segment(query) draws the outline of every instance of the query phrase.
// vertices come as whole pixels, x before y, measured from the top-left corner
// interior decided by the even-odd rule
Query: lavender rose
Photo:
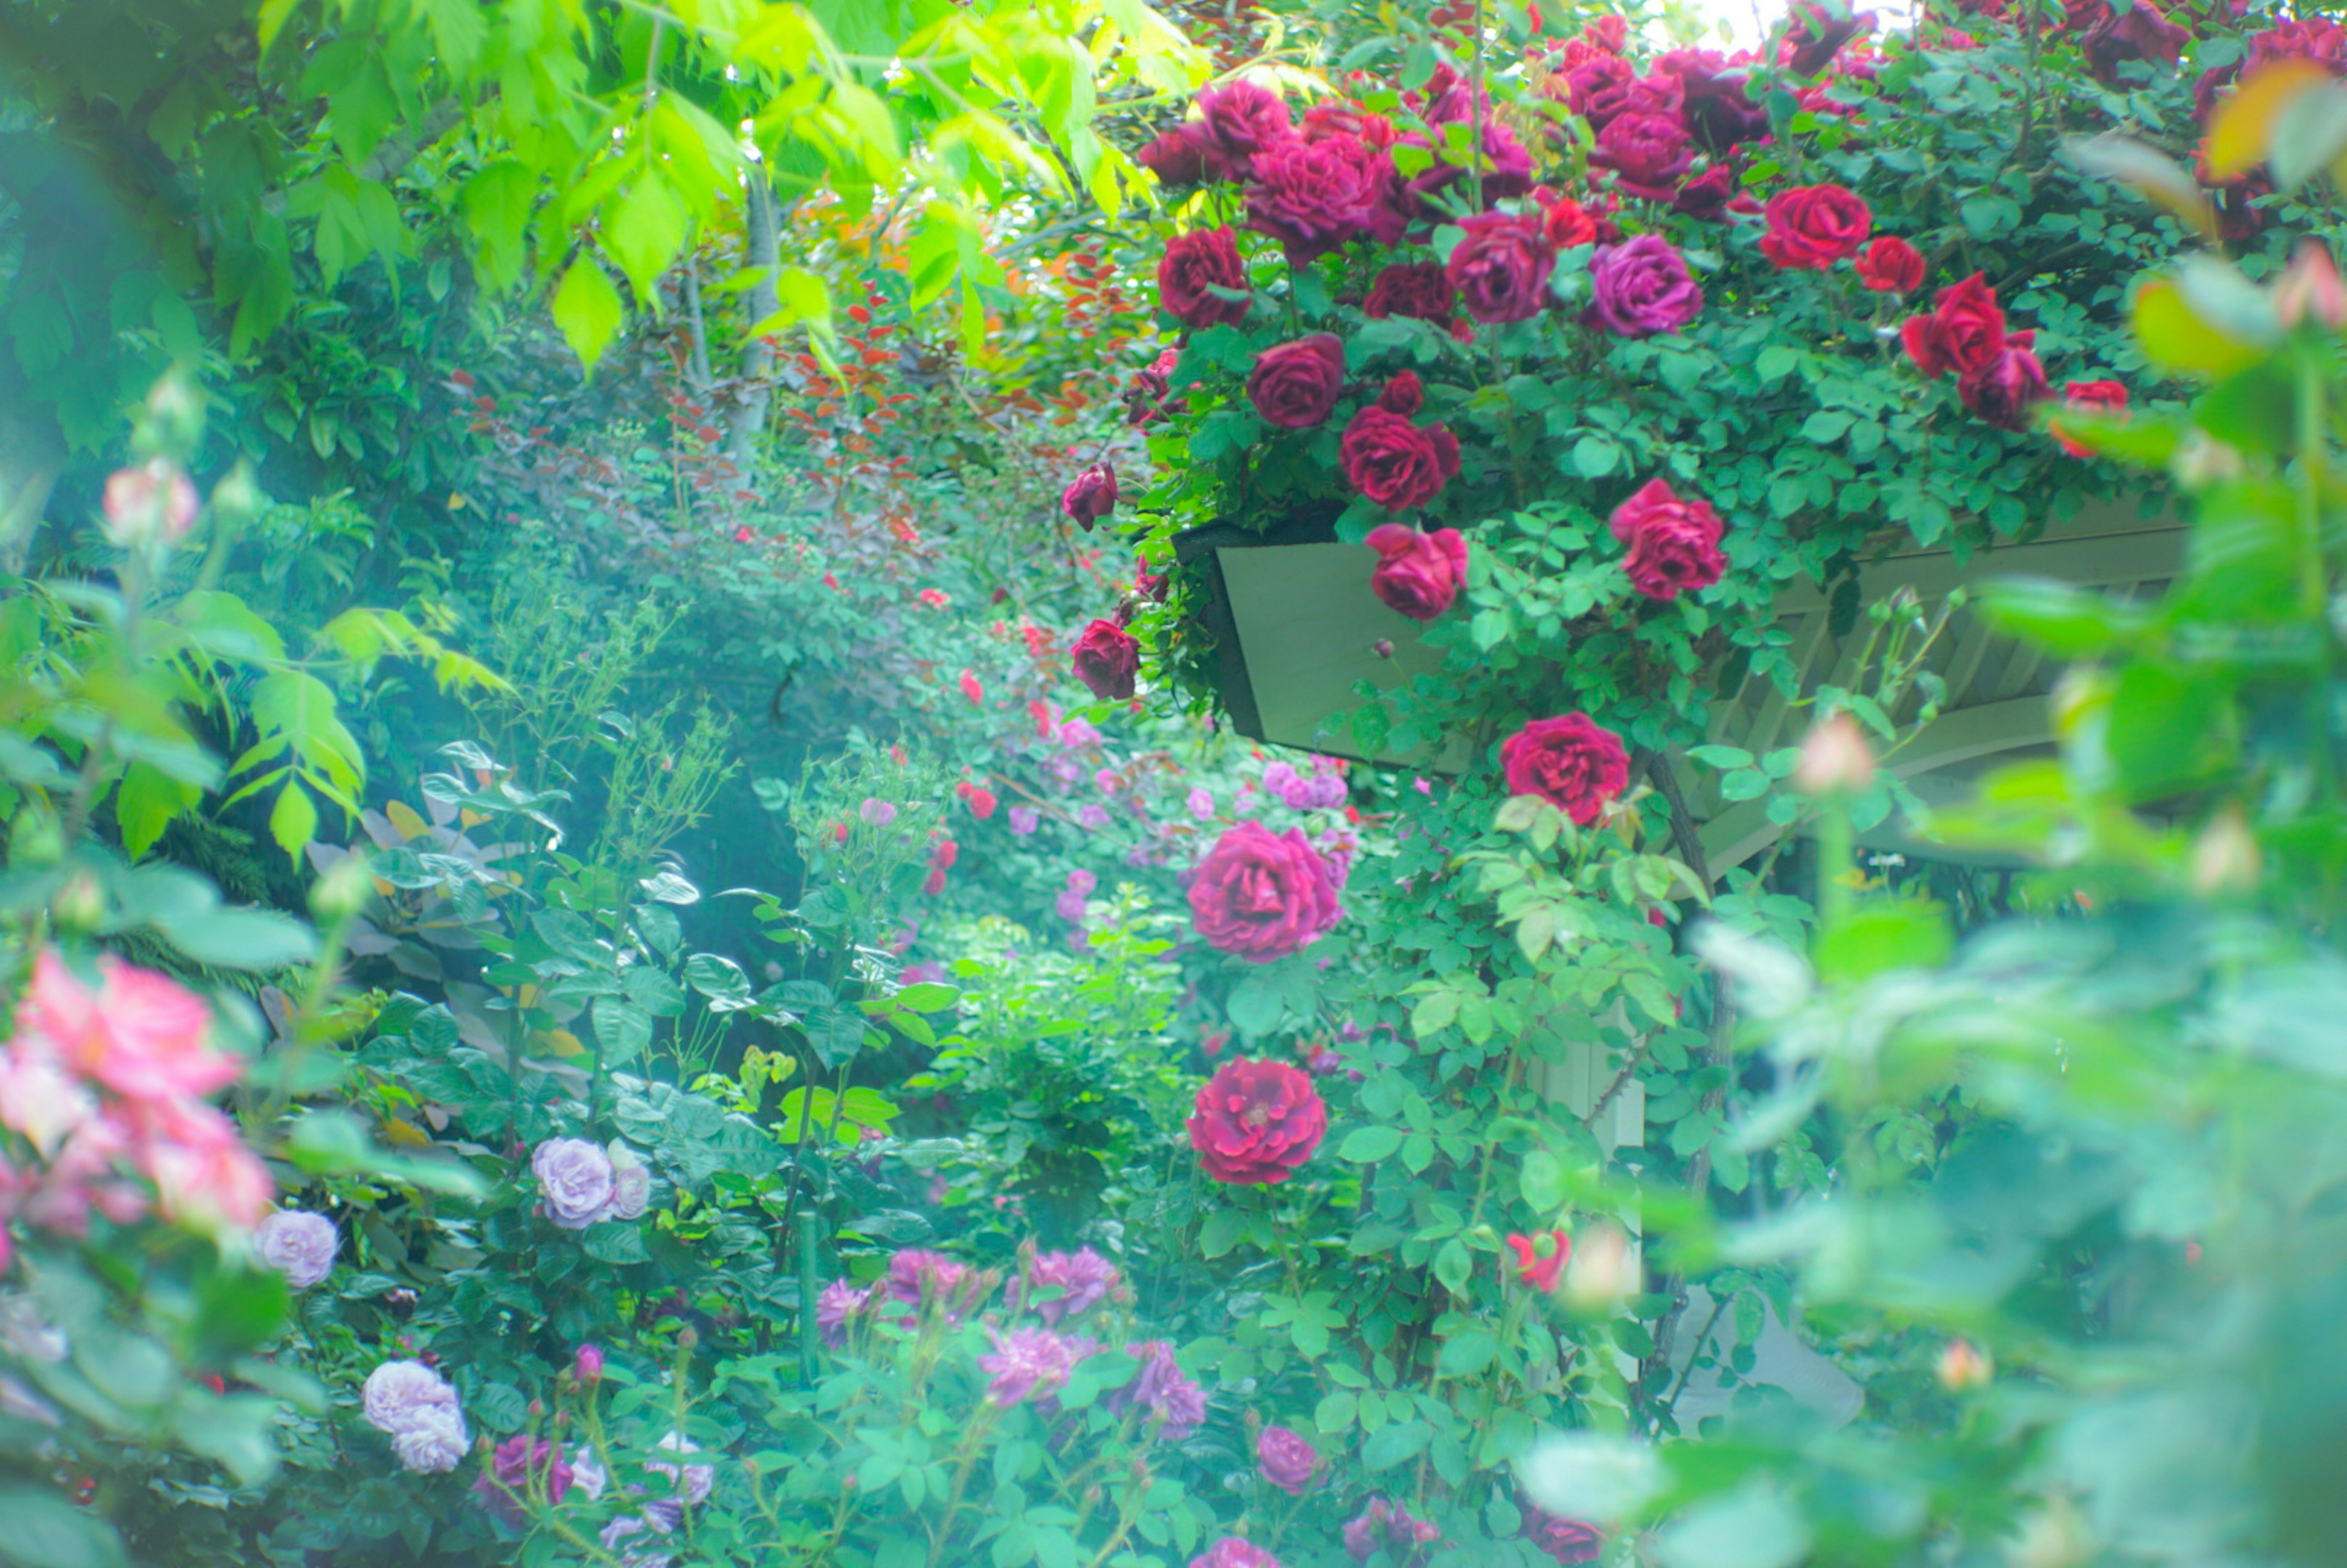
[[[614,1141],[605,1147],[613,1167],[613,1193],[606,1217],[620,1220],[633,1220],[641,1217],[648,1207],[651,1176],[645,1163],[621,1143]]]
[[[1323,424],[1334,408],[1344,384],[1346,357],[1342,342],[1331,333],[1318,333],[1264,350],[1258,356],[1245,388],[1255,412],[1268,424],[1283,429],[1305,429]]]
[[[339,1243],[337,1228],[323,1215],[298,1210],[282,1210],[272,1214],[259,1225],[254,1237],[256,1250],[263,1263],[284,1276],[291,1289],[304,1290],[323,1282],[332,1273]]]
[[[994,1354],[978,1357],[979,1368],[991,1374],[988,1398],[997,1406],[1009,1407],[1030,1399],[1045,1399],[1064,1387],[1075,1365],[1096,1348],[1091,1340],[1065,1338],[1048,1328],[1021,1327],[1006,1333],[989,1327],[987,1331],[994,1345]]]
[[[1308,1441],[1293,1430],[1281,1425],[1264,1428],[1257,1440],[1258,1469],[1266,1481],[1293,1496],[1300,1496],[1309,1487],[1320,1466],[1320,1456]]]
[[[682,1494],[687,1501],[697,1504],[705,1501],[712,1490],[714,1469],[709,1465],[678,1465],[648,1460],[644,1467],[647,1471],[670,1477],[672,1485],[681,1485]],[[700,1451],[698,1444],[672,1430],[655,1445],[655,1450],[683,1455]]]
[[[383,1363],[367,1378],[362,1391],[363,1418],[382,1431],[395,1433],[415,1423],[418,1412],[433,1409],[455,1409],[458,1404],[456,1390],[431,1368],[417,1360],[405,1359]]]
[[[1170,1344],[1164,1341],[1145,1341],[1126,1346],[1126,1354],[1141,1362],[1141,1369],[1131,1383],[1109,1396],[1112,1409],[1137,1406],[1146,1409],[1159,1421],[1159,1435],[1170,1441],[1180,1441],[1204,1423],[1207,1400],[1204,1389],[1180,1368]]]
[[[1117,1267],[1088,1245],[1072,1252],[1040,1252],[1025,1259],[1014,1304],[1027,1304],[1048,1323],[1055,1326],[1064,1317],[1076,1317],[1102,1301],[1121,1279]],[[1059,1294],[1050,1298],[1036,1299],[1039,1292],[1055,1288]]]
[[[1645,337],[1677,331],[1702,313],[1705,299],[1678,251],[1658,235],[1645,233],[1618,245],[1599,248],[1592,262],[1593,302],[1583,320],[1622,337]]]
[[[607,1216],[614,1196],[615,1173],[610,1157],[600,1148],[586,1140],[558,1138],[541,1143],[532,1155],[532,1170],[541,1190],[541,1208],[555,1225],[564,1229],[583,1230]]]
[[[411,1472],[431,1474],[453,1471],[465,1457],[470,1442],[462,1415],[455,1408],[433,1407],[419,1410],[411,1422],[393,1434],[394,1452],[403,1467]]]

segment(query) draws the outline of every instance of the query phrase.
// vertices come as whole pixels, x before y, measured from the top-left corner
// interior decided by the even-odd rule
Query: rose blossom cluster
[[[1397,1558],[1440,1539],[1440,1531],[1433,1523],[1415,1518],[1404,1504],[1380,1497],[1369,1500],[1363,1511],[1343,1527],[1342,1539],[1348,1555],[1358,1563],[1367,1563],[1383,1543],[1397,1548]]]
[[[1300,774],[1294,764],[1280,760],[1266,765],[1262,777],[1263,787],[1292,809],[1301,812],[1337,809],[1345,805],[1348,795],[1340,762],[1333,758],[1315,757],[1310,774]]]
[[[1938,292],[1931,313],[1909,318],[1901,326],[1901,340],[1911,360],[1924,375],[1935,378],[1952,372],[1957,374],[1959,396],[1966,409],[1987,424],[2007,430],[2027,429],[2032,407],[2049,395],[2046,375],[2032,348],[2034,331],[2010,332],[1993,289],[1978,273]]]
[[[651,1174],[641,1160],[617,1140],[601,1148],[584,1139],[556,1138],[544,1141],[533,1153],[531,1166],[541,1194],[540,1210],[557,1227],[577,1231],[608,1220],[634,1220],[644,1214],[649,1200]]]
[[[274,1184],[230,1118],[205,1100],[238,1078],[241,1060],[212,1045],[210,1015],[204,1002],[169,979],[102,955],[96,962],[97,986],[87,984],[54,948],[36,956],[30,988],[16,1008],[14,1035],[0,1052],[0,1127],[22,1137],[21,1147],[0,1142],[0,1271],[10,1265],[10,1222],[67,1236],[87,1236],[93,1210],[118,1224],[130,1224],[153,1210],[173,1223],[210,1231],[256,1226],[268,1213]]]
[[[403,1468],[417,1473],[445,1473],[455,1469],[467,1450],[469,1438],[456,1389],[422,1360],[404,1359],[384,1363],[371,1373],[363,1388],[362,1412],[367,1422],[391,1437],[395,1451]]]

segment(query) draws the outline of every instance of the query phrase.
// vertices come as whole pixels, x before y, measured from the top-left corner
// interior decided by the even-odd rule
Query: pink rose
[[[1206,1552],[1193,1558],[1188,1568],[1280,1568],[1278,1562],[1270,1553],[1240,1537],[1225,1537],[1214,1543]]]
[[[1532,722],[1502,745],[1501,758],[1506,784],[1512,795],[1539,795],[1565,812],[1575,824],[1585,827],[1596,820],[1604,804],[1619,795],[1628,785],[1628,760],[1620,736],[1595,724],[1585,713],[1575,712]]]
[[[101,985],[95,991],[84,985],[54,949],[44,949],[36,961],[33,983],[16,1019],[20,1035],[37,1035],[65,1066],[128,1098],[208,1095],[235,1081],[241,1061],[210,1047],[210,1012],[201,1000],[169,979],[102,955],[96,963]]]
[[[1225,1063],[1198,1092],[1186,1131],[1208,1176],[1228,1184],[1275,1184],[1285,1181],[1314,1153],[1327,1132],[1327,1109],[1308,1074],[1284,1061],[1240,1060]]]
[[[1137,641],[1112,620],[1097,619],[1092,621],[1072,646],[1071,663],[1073,671],[1098,700],[1121,701],[1133,697],[1141,656]]]
[[[1637,592],[1666,601],[1684,590],[1705,588],[1719,580],[1727,566],[1718,547],[1724,526],[1716,509],[1701,499],[1683,500],[1665,479],[1652,479],[1614,509],[1609,521],[1614,537],[1629,547],[1624,568]]]
[[[1259,1434],[1256,1444],[1259,1472],[1267,1482],[1292,1496],[1301,1496],[1310,1485],[1320,1466],[1320,1457],[1313,1446],[1300,1435],[1285,1426],[1267,1426]]]
[[[1062,512],[1088,532],[1099,519],[1112,513],[1119,498],[1119,488],[1112,466],[1102,460],[1088,466],[1064,489],[1061,499]]]
[[[1246,385],[1247,396],[1259,415],[1268,424],[1283,429],[1305,429],[1323,424],[1332,412],[1345,380],[1346,356],[1342,342],[1331,333],[1318,333],[1265,350],[1258,356]]]
[[[1618,336],[1643,337],[1678,331],[1702,313],[1705,299],[1679,251],[1658,234],[1642,234],[1620,244],[1600,247],[1592,262],[1593,302],[1583,320]]]
[[[1385,524],[1368,533],[1366,541],[1379,558],[1371,578],[1372,591],[1380,601],[1409,618],[1427,622],[1438,618],[1450,606],[1465,578],[1468,557],[1467,543],[1455,528],[1421,533],[1402,524]]]
[[[1276,835],[1251,819],[1226,830],[1193,872],[1187,894],[1197,932],[1212,948],[1261,964],[1304,948],[1333,927],[1342,917],[1336,881],[1331,870],[1298,828]]]
[[[201,506],[193,486],[173,459],[159,456],[136,467],[120,469],[109,476],[103,491],[102,505],[106,534],[110,543],[128,548],[178,541],[192,528]]]
[[[1253,159],[1253,183],[1245,195],[1250,229],[1279,241],[1289,261],[1297,266],[1341,247],[1368,225],[1393,173],[1389,159],[1353,138],[1337,137],[1313,142],[1291,138],[1261,149]]]

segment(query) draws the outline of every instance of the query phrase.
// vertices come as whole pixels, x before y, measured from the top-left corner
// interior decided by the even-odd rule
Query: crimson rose
[[[1996,355],[1979,366],[1964,373],[1959,381],[1959,394],[1964,406],[1983,422],[2006,430],[2017,431],[2028,428],[2032,405],[2048,396],[2048,383],[2040,362],[2030,349],[2019,345],[2017,333]]]
[[[1254,180],[1245,196],[1250,229],[1278,240],[1291,263],[1299,265],[1341,247],[1368,223],[1372,210],[1378,202],[1391,171],[1390,160],[1354,137],[1332,137],[1313,142],[1291,138],[1261,149],[1253,159]]]
[[[1139,663],[1139,646],[1136,641],[1114,620],[1095,619],[1073,644],[1071,662],[1074,673],[1099,701],[1121,701],[1133,697]]]
[[[1738,193],[1733,173],[1726,165],[1715,164],[1701,174],[1687,179],[1680,186],[1672,201],[1674,210],[1689,216],[1707,220],[1719,220]]]
[[[1429,503],[1460,469],[1458,440],[1443,425],[1418,428],[1406,417],[1372,404],[1360,409],[1347,425],[1339,451],[1345,477],[1359,492],[1388,510],[1401,510]]]
[[[1593,301],[1583,319],[1618,336],[1643,337],[1677,331],[1701,313],[1705,301],[1681,254],[1658,234],[1641,234],[1622,244],[1599,248],[1591,264]]]
[[[1119,489],[1112,465],[1101,461],[1087,467],[1064,489],[1061,500],[1063,512],[1088,532],[1096,521],[1112,512],[1119,499]]]
[[[1237,1060],[1225,1064],[1198,1092],[1186,1131],[1208,1176],[1232,1184],[1270,1184],[1283,1182],[1315,1152],[1327,1132],[1327,1109],[1307,1074],[1283,1061]]]
[[[1192,125],[1183,124],[1159,135],[1134,154],[1134,160],[1150,170],[1163,183],[1174,186],[1195,184],[1204,177],[1204,151]]]
[[[2085,382],[2070,381],[2065,385],[2065,407],[2085,413],[2121,413],[2128,407],[2129,396],[2126,384],[2114,379]],[[2094,455],[2094,449],[2065,434],[2058,422],[2049,423],[2048,429],[2067,455],[2083,459]]]
[[[1826,270],[1835,261],[1856,251],[1867,240],[1872,220],[1870,207],[1861,198],[1840,184],[1788,189],[1772,197],[1765,208],[1768,230],[1759,241],[1762,251],[1779,270]]]
[[[1405,369],[1390,378],[1376,401],[1378,406],[1406,417],[1417,415],[1423,404],[1423,385],[1414,372]]]
[[[1458,530],[1447,528],[1426,534],[1403,525],[1389,523],[1370,531],[1365,542],[1380,557],[1371,578],[1372,593],[1387,606],[1413,620],[1430,621],[1440,617],[1452,603],[1467,572],[1468,547]]]
[[[1378,272],[1363,308],[1368,316],[1378,319],[1397,315],[1442,323],[1451,319],[1457,304],[1457,292],[1439,262],[1389,263]]]
[[[1595,54],[1573,66],[1565,74],[1566,103],[1573,112],[1587,120],[1594,130],[1602,131],[1609,122],[1628,108],[1632,86],[1637,76],[1630,62],[1612,54]]]
[[[1654,75],[1658,77],[1676,78],[1683,102],[1682,118],[1688,131],[1706,151],[1720,155],[1743,141],[1766,135],[1768,124],[1768,111],[1749,97],[1747,76],[1713,50],[1684,49],[1666,53],[1655,62]]]
[[[1629,547],[1624,568],[1636,591],[1664,601],[1676,598],[1680,591],[1706,587],[1719,580],[1727,566],[1718,546],[1724,526],[1717,511],[1703,499],[1683,500],[1663,478],[1649,481],[1614,511],[1609,521],[1614,537]]]
[[[1617,187],[1625,193],[1660,201],[1671,200],[1677,181],[1693,163],[1688,132],[1677,119],[1655,113],[1627,112],[1614,118],[1598,136],[1590,161],[1593,165],[1615,170]]]
[[[1853,266],[1863,285],[1871,291],[1910,293],[1922,283],[1925,272],[1925,260],[1910,243],[1897,237],[1884,237],[1874,240],[1858,257]]]
[[[1297,828],[1276,835],[1252,819],[1226,830],[1193,872],[1187,892],[1196,930],[1212,948],[1263,964],[1302,948],[1334,927],[1342,917],[1335,872]]]
[[[1939,291],[1932,313],[1910,318],[1902,324],[1901,336],[1907,354],[1923,374],[1936,377],[1951,370],[1965,374],[1993,360],[2006,345],[2005,320],[1993,290],[1977,272],[1969,278]]]
[[[2091,72],[2106,86],[2118,86],[2117,67],[2126,61],[2138,61],[2173,66],[2192,36],[2188,29],[2169,20],[2152,0],[2135,0],[2123,16],[2107,5],[2079,43]]]
[[[1200,93],[1196,101],[1201,116],[1194,128],[1209,175],[1221,179],[1241,179],[1250,175],[1253,157],[1260,150],[1288,137],[1292,128],[1286,107],[1277,95],[1252,82],[1241,80]]]
[[[1162,308],[1191,328],[1240,323],[1247,313],[1248,301],[1225,299],[1212,292],[1214,287],[1245,291],[1248,286],[1233,232],[1226,227],[1211,230],[1194,230],[1177,236],[1169,244],[1157,270]]]
[[[1502,323],[1527,320],[1538,314],[1547,301],[1547,286],[1555,258],[1536,219],[1493,211],[1472,215],[1459,220],[1465,236],[1452,250],[1444,275],[1457,288],[1471,314],[1482,323]]]
[[[1797,0],[1792,8],[1793,22],[1784,40],[1784,61],[1797,76],[1815,76],[1824,70],[1850,40],[1862,31],[1871,31],[1877,20],[1873,12],[1852,14],[1847,0],[1830,6],[1820,0]]]
[[[1285,429],[1304,429],[1322,424],[1333,410],[1345,377],[1345,351],[1341,341],[1332,334],[1319,333],[1265,350],[1259,354],[1246,385],[1247,395],[1259,415],[1269,425]]]
[[[1628,783],[1628,760],[1619,735],[1594,723],[1585,713],[1576,712],[1532,722],[1501,745],[1501,762],[1510,794],[1539,795],[1565,812],[1575,824],[1585,826],[1595,821],[1605,803],[1619,795]]]

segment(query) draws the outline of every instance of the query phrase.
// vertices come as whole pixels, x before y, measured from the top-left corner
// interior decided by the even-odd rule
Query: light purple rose
[[[1704,308],[1704,297],[1679,251],[1658,235],[1645,233],[1618,245],[1599,248],[1592,263],[1593,302],[1583,320],[1618,336],[1639,338],[1675,332],[1695,319]]]
[[[1280,1568],[1278,1562],[1271,1553],[1240,1537],[1225,1537],[1215,1542],[1204,1553],[1191,1559],[1190,1568]]]
[[[620,1142],[614,1141],[605,1149],[613,1171],[612,1194],[605,1218],[630,1220],[640,1218],[647,1209],[651,1178],[650,1170],[640,1158]]]
[[[299,1210],[280,1210],[266,1216],[253,1236],[256,1249],[262,1262],[284,1276],[291,1289],[304,1290],[323,1282],[332,1273],[339,1243],[337,1228],[324,1215]]]
[[[885,827],[894,822],[897,809],[893,804],[868,796],[859,806],[859,815],[864,822],[876,827]]]
[[[1030,806],[1014,805],[1008,809],[1009,825],[1014,835],[1022,836],[1033,835],[1037,830],[1040,819],[1038,809]]]
[[[362,1389],[362,1410],[365,1419],[379,1430],[393,1434],[413,1424],[419,1411],[435,1409],[456,1409],[458,1399],[456,1390],[432,1368],[419,1360],[405,1359],[384,1363],[371,1373]]]
[[[1138,1406],[1147,1409],[1160,1423],[1159,1435],[1168,1441],[1181,1441],[1204,1423],[1207,1400],[1203,1388],[1181,1370],[1169,1343],[1163,1341],[1146,1341],[1126,1345],[1126,1353],[1142,1362],[1140,1372],[1128,1386],[1111,1394],[1112,1409]]]
[[[873,1310],[879,1299],[884,1287],[877,1283],[859,1288],[844,1279],[835,1279],[817,1296],[816,1318],[820,1336],[826,1346],[835,1349],[845,1346],[850,1319]]]
[[[542,1143],[533,1153],[532,1169],[541,1190],[543,1210],[557,1227],[582,1231],[606,1216],[614,1198],[616,1171],[606,1151],[582,1139],[556,1138]]]
[[[569,1462],[572,1486],[591,1500],[600,1500],[609,1484],[609,1473],[593,1447],[584,1443],[572,1450]]]
[[[1049,1324],[1057,1326],[1062,1318],[1077,1317],[1103,1300],[1122,1277],[1115,1266],[1089,1245],[1073,1252],[1040,1252],[1024,1262],[1016,1305],[1028,1305]],[[1049,1299],[1036,1299],[1037,1292],[1056,1287],[1056,1294]]]
[[[1084,805],[1078,813],[1077,821],[1079,825],[1089,830],[1099,830],[1109,826],[1110,817],[1105,808],[1096,804]]]
[[[466,1455],[469,1439],[461,1413],[452,1407],[434,1406],[417,1409],[408,1424],[393,1433],[393,1448],[400,1464],[409,1471],[428,1474],[446,1473],[455,1470]]]
[[[1202,787],[1194,787],[1189,793],[1187,798],[1187,808],[1194,818],[1200,821],[1207,820],[1213,816],[1215,807],[1213,794]]]
[[[1300,1496],[1309,1487],[1320,1465],[1320,1455],[1301,1435],[1281,1425],[1264,1428],[1257,1439],[1258,1468],[1265,1481],[1293,1496]]]
[[[1030,1398],[1047,1399],[1065,1385],[1075,1365],[1098,1348],[1089,1339],[1067,1339],[1046,1328],[1020,1328],[1005,1333],[989,1327],[987,1331],[995,1347],[994,1354],[978,1358],[978,1367],[991,1375],[988,1397],[996,1406],[1010,1407]]]

